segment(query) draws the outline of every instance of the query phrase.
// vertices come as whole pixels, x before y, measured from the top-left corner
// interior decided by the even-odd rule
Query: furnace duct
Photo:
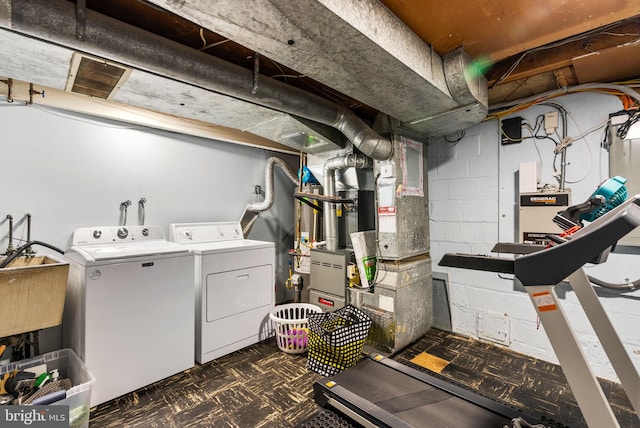
[[[76,22],[76,8],[73,3],[62,0],[41,1],[37,0],[8,0],[9,15],[4,17],[0,13],[0,25],[13,31],[120,63],[181,82],[223,94],[333,127],[341,131],[363,153],[375,159],[384,160],[391,156],[392,142],[378,135],[358,117],[345,107],[315,95],[262,75],[254,76],[252,71],[198,51],[87,9],[84,13],[84,23]],[[80,41],[77,36],[77,25],[83,26],[83,36]]]
[[[151,3],[185,18],[205,28],[214,29],[222,36],[241,44],[363,103],[399,121],[402,127],[413,133],[426,137],[449,135],[479,123],[486,117],[488,105],[487,81],[472,58],[459,48],[440,56],[378,0],[264,0],[253,2],[250,11],[240,9],[232,2],[217,2],[214,9],[207,0],[147,0]]]

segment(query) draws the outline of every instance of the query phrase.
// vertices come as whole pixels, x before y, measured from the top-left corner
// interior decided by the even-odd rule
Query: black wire
[[[542,114],[537,116],[535,121],[535,125],[532,132],[533,136],[536,136],[538,133],[544,121],[544,114],[543,116]]]
[[[541,130],[544,122],[544,115],[538,115],[535,120],[533,130],[532,128],[531,136],[523,137],[522,140],[533,138],[540,140],[547,139],[551,140],[557,147],[560,143],[557,140],[550,136],[545,133],[540,135],[538,134]]]
[[[535,138],[539,140],[547,139],[551,140],[557,147],[560,143],[557,140],[552,137],[546,135],[542,136],[543,135],[539,136],[535,136]]]
[[[604,130],[604,135],[602,140],[601,147],[606,149],[608,151],[612,143],[610,140],[610,121],[609,121],[606,126]]]
[[[640,120],[640,110],[631,111],[627,110],[626,112],[629,116],[627,120],[623,124],[619,126],[615,134],[622,140],[626,139],[626,137],[631,127]]]
[[[64,254],[64,251],[50,244],[45,243],[40,241],[29,241],[24,245],[20,247],[12,254],[0,262],[0,268],[4,268],[12,261],[16,258],[20,256],[25,250],[29,248],[33,245],[40,245],[51,249],[60,253],[60,254]]]

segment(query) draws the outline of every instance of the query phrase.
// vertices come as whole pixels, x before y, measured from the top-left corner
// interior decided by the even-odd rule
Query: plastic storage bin
[[[270,318],[274,324],[278,347],[283,351],[290,354],[297,354],[304,353],[307,349],[308,339],[307,316],[311,313],[321,313],[322,309],[316,305],[305,303],[293,303],[276,306],[270,313]]]
[[[69,406],[69,427],[80,428],[88,427],[89,423],[89,416],[92,385],[95,381],[95,379],[78,355],[70,349],[62,349],[32,358],[0,366],[0,376],[4,376],[4,374],[16,370],[22,370],[45,364],[46,364],[48,373],[57,368],[60,378],[69,378],[74,386],[67,391],[66,398],[50,404],[53,405],[64,405]]]

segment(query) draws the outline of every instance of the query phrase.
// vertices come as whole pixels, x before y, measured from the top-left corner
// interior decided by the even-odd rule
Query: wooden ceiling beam
[[[590,34],[581,39],[554,47],[529,53],[525,55],[516,68],[506,77],[502,79],[501,84],[526,78],[543,73],[558,70],[565,67],[571,67],[573,58],[623,45],[640,39],[640,22],[632,21],[620,25],[602,32]],[[486,75],[490,88],[507,73],[509,69],[524,54],[518,54],[495,64]]]

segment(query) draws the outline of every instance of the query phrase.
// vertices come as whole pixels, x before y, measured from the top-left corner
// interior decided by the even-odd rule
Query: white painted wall
[[[439,267],[437,263],[445,253],[454,252],[491,255],[490,250],[496,242],[514,242],[517,182],[515,176],[521,162],[543,161],[542,183],[558,184],[552,177],[553,143],[547,140],[537,140],[540,157],[531,138],[519,143],[501,147],[497,120],[482,123],[468,130],[462,140],[453,144],[441,139],[429,142],[428,151],[431,250],[435,271],[449,273],[453,331],[487,339],[486,330],[494,329],[502,333],[488,339],[505,342],[512,350],[557,363],[543,328],[538,326],[536,313],[526,293],[515,289],[513,279],[508,275]],[[571,188],[573,203],[584,202],[608,176],[608,153],[600,147],[604,130],[599,130],[575,142],[568,148],[567,187]],[[552,101],[562,104],[570,113],[567,130],[568,136],[577,136],[606,121],[609,114],[623,108],[616,97],[600,94],[584,93],[557,98]],[[635,364],[640,370],[640,336],[636,333],[640,320],[640,291],[620,295],[598,288],[603,304]],[[559,293],[565,295],[562,302],[597,376],[613,380],[617,379],[572,290],[559,286]],[[623,282],[640,278],[640,256],[612,254],[605,265],[587,267],[587,273],[610,282]],[[522,117],[533,125],[537,116],[553,109],[545,106],[536,106],[513,115]]]
[[[7,213],[15,217],[14,238],[26,239],[25,213],[32,213],[32,238],[66,249],[70,246],[73,231],[78,227],[120,225],[120,202],[131,199],[127,224],[138,224],[138,202],[141,197],[147,198],[145,224],[160,225],[169,237],[168,225],[175,222],[238,221],[247,203],[263,199],[253,194],[254,185],[258,184],[265,188],[264,175],[266,160],[272,156],[278,156],[297,169],[297,157],[248,147],[112,122],[64,112],[3,102],[0,106],[0,169],[3,179],[0,188],[0,253],[6,249],[8,230]],[[275,177],[275,203],[271,210],[262,214],[248,238],[275,242],[278,254],[277,279],[277,302],[292,297],[284,287],[287,271],[288,253],[293,241],[293,184],[276,168]],[[56,336],[44,349],[59,347]],[[42,247],[35,247],[40,252],[48,252]]]

